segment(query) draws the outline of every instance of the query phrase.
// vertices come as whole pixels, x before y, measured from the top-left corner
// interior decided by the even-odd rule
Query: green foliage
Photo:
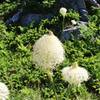
[[[78,21],[80,17],[78,13],[73,10],[68,10],[68,13],[66,15],[67,20],[72,20],[73,19],[77,21]]]
[[[22,98],[24,100],[42,100],[42,98],[39,90],[35,90],[25,87],[24,88],[20,90],[20,91],[15,94],[17,95],[13,94],[12,94],[10,98],[12,99],[10,100],[18,100],[19,99],[20,100]]]
[[[57,1],[55,0],[44,0],[42,1],[44,6],[50,7]]]
[[[15,2],[10,3],[8,2],[9,3],[5,2],[2,4],[0,4],[0,17],[3,16],[7,15],[9,13],[14,10],[17,6]]]

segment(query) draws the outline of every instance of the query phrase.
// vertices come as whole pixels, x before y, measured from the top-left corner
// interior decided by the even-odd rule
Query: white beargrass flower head
[[[88,71],[84,68],[78,66],[77,62],[76,61],[73,65],[72,63],[72,66],[63,68],[62,71],[62,75],[64,80],[69,82],[71,84],[75,85],[80,86],[83,81],[87,81],[89,79],[89,75]]]
[[[72,25],[76,25],[77,23],[75,20],[71,20]]]
[[[8,99],[9,91],[7,87],[4,83],[0,82],[0,100],[4,100]]]
[[[37,65],[35,66],[40,66],[42,68],[47,70],[51,70],[55,68],[56,65],[62,63],[64,59],[64,51],[63,46],[61,42],[59,40],[53,33],[54,32],[49,31],[49,34],[46,34],[41,37],[41,38],[37,40],[33,47],[33,63]]]
[[[65,17],[67,10],[66,8],[62,7],[61,7],[59,11],[62,16]]]

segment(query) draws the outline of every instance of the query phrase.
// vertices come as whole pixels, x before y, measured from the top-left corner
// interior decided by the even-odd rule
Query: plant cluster
[[[17,9],[22,7],[24,1],[26,1],[25,6],[24,4],[23,8],[31,8],[35,11],[39,12],[38,8],[39,10],[41,7],[44,13],[44,8],[48,8],[47,13],[50,9],[53,10],[53,6],[57,3],[57,0],[14,0],[16,1],[10,0],[6,0],[1,4],[0,5],[0,18],[2,21],[0,20],[0,78],[1,76],[0,81],[5,83],[8,87],[10,92],[10,96],[9,99],[12,100],[36,100],[36,99],[40,100],[44,99],[45,100],[55,100],[55,91],[59,100],[99,100],[100,96],[100,42],[100,9],[93,8],[90,13],[89,18],[89,22],[87,26],[80,26],[81,34],[81,38],[74,38],[74,34],[78,34],[76,33],[70,33],[72,34],[72,38],[64,42],[63,44],[65,52],[65,60],[62,64],[58,65],[57,64],[57,69],[53,71],[54,75],[53,76],[53,80],[54,86],[51,83],[48,74],[33,64],[33,56],[32,58],[33,50],[33,46],[38,39],[42,36],[48,32],[47,28],[53,30],[54,34],[59,37],[59,35],[62,30],[62,24],[61,22],[63,21],[62,17],[59,13],[59,12],[50,20],[43,20],[37,25],[31,25],[26,27],[18,26],[14,25],[8,26],[5,25],[5,21],[8,17],[9,19],[9,14],[13,14],[13,12]],[[61,70],[67,66],[69,66],[76,61],[77,61],[81,67],[87,69],[90,75],[89,74],[89,79],[88,81],[83,83],[80,87],[75,87],[66,82],[62,79]],[[71,23],[71,20],[75,19],[77,22],[79,19],[79,15],[75,12],[71,10],[68,10],[65,16],[64,27],[70,27]],[[54,87],[56,88],[53,90]]]

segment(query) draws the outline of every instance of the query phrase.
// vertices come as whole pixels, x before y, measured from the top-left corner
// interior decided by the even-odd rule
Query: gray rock
[[[44,15],[40,14],[28,14],[26,15],[21,18],[21,23],[20,21],[21,25],[26,26],[30,25],[32,22],[37,23],[41,23],[39,22],[43,19],[50,19],[54,16],[51,14]]]
[[[42,15],[40,14],[28,14],[24,16],[21,18],[21,22],[20,20],[21,25],[26,26],[30,24],[31,24],[31,22],[35,21],[33,22],[38,23],[41,21]]]
[[[15,14],[10,18],[6,21],[7,26],[8,25],[11,24],[18,22],[22,13],[22,10],[21,10]]]
[[[18,12],[6,21],[7,26],[8,25],[12,24],[17,23],[21,24],[23,26],[27,26],[31,24],[32,22],[37,23],[38,23],[43,19],[50,19],[54,16],[52,14],[48,14],[44,15],[40,14],[33,14],[35,13],[24,14],[23,16],[22,11],[20,11]]]
[[[77,26],[76,26],[66,29],[63,30],[60,37],[60,40],[63,42],[70,39],[74,38],[78,38],[77,39],[81,37],[79,29]]]

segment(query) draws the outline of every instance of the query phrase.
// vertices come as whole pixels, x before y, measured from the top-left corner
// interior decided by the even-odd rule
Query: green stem
[[[62,33],[64,29],[64,25],[65,17],[63,17],[62,26]]]
[[[58,97],[56,91],[54,82],[53,77],[51,77],[51,81],[53,88],[54,93],[56,98],[56,100],[58,100]]]
[[[58,99],[55,87],[53,76],[53,73],[52,75],[50,70],[48,70],[47,73],[49,77],[52,84],[52,86],[56,100],[58,100]]]

